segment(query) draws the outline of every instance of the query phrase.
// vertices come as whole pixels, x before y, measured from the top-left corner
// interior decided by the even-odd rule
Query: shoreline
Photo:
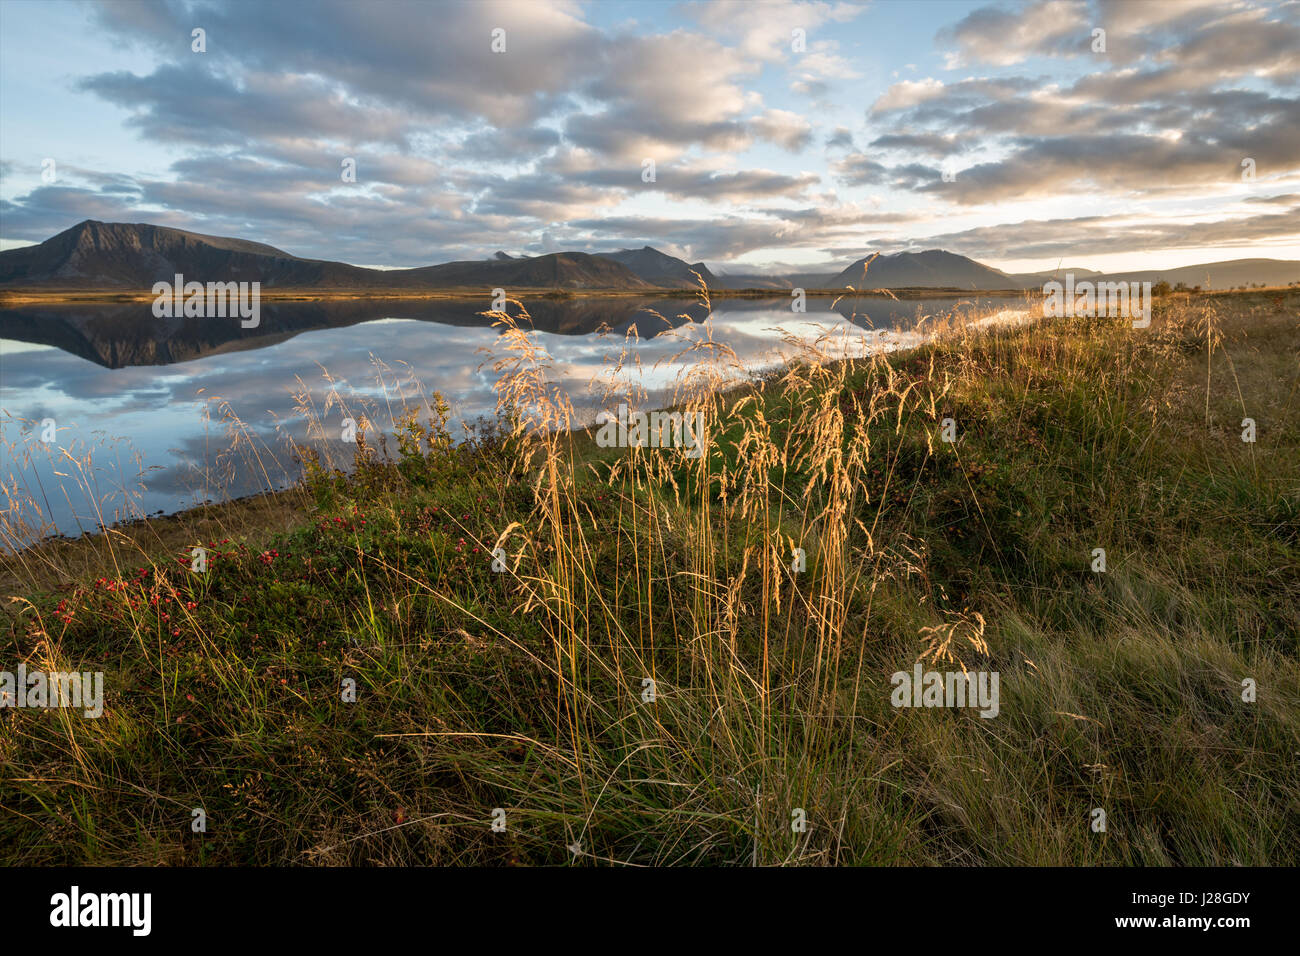
[[[737,299],[788,298],[793,289],[688,289],[678,288],[569,290],[541,287],[526,287],[508,290],[510,298],[528,298],[557,300],[663,298],[697,299],[704,293],[710,300]],[[285,302],[462,300],[482,298],[485,294],[483,288],[458,288],[418,291],[395,289],[361,290],[336,290],[305,288],[268,289],[259,291],[259,299]],[[28,305],[56,305],[146,303],[158,298],[152,292],[121,290],[33,289],[0,289],[0,308]],[[917,287],[861,290],[846,287],[842,289],[803,289],[805,296],[818,298],[845,297],[908,300],[973,296],[1043,298],[1041,289],[970,289]],[[1268,286],[1259,288],[1173,291],[1154,295],[1158,298],[1197,296],[1214,297],[1254,294],[1278,294],[1297,291],[1295,286]]]
[[[461,288],[424,291],[396,290],[336,291],[320,289],[273,289],[259,290],[260,299],[279,301],[434,300],[459,300],[481,298],[486,294],[482,288]],[[70,304],[151,302],[158,297],[151,292],[119,290],[15,289],[0,291],[0,307],[31,304]],[[512,298],[581,299],[631,298],[698,298],[704,290],[675,288],[570,290],[539,287],[507,290]],[[1037,293],[1033,290],[967,290],[948,288],[914,288],[883,290],[804,289],[804,295],[812,297],[859,296],[902,299],[951,298],[973,295],[1002,297]],[[709,299],[742,298],[788,298],[793,289],[707,289]]]
[[[144,515],[75,534],[56,532],[30,542],[15,550],[0,549],[0,566],[43,547],[93,547],[111,535],[133,537],[140,531],[150,532],[158,540],[184,537],[191,522],[204,523],[248,511],[257,506],[274,502],[274,507],[289,497],[304,494],[303,477],[299,476],[292,484],[279,488],[270,488],[229,499],[189,505],[157,515]],[[984,332],[995,326],[1019,326],[1043,317],[1031,312],[1012,321],[1005,318],[1006,310],[949,331]],[[1168,299],[1184,299],[1190,297],[1257,295],[1296,292],[1295,288],[1279,287],[1262,289],[1193,293],[1168,293]],[[919,340],[886,350],[884,354],[903,355],[932,344],[941,333],[924,335]],[[592,435],[598,426],[592,423],[568,429],[579,443],[594,445]],[[756,379],[748,382],[735,382],[719,394],[728,395],[756,385]],[[833,364],[864,361],[869,356],[844,356],[833,360]],[[452,295],[408,296],[397,298],[458,298]],[[763,371],[785,368],[791,363],[787,360]],[[671,404],[644,411],[672,409]],[[158,525],[163,525],[164,535],[157,535]],[[600,298],[604,296],[593,294],[578,297]],[[964,293],[948,293],[954,298]],[[0,308],[5,304],[0,294]],[[681,292],[686,297],[685,290],[669,290]]]
[[[157,514],[124,519],[102,527],[75,534],[55,532],[10,551],[0,544],[0,566],[36,549],[47,547],[91,547],[114,534],[132,538],[139,531],[157,532],[159,523],[167,533],[158,537],[159,541],[183,537],[193,520],[203,522],[246,511],[258,505],[278,504],[288,497],[305,493],[304,475],[299,475],[291,484],[280,488],[270,488],[233,498],[194,504]],[[783,361],[755,370],[753,380],[734,382],[718,391],[720,396],[733,396],[745,389],[754,389],[764,375],[789,367],[794,356]],[[918,340],[870,353],[874,355],[905,354],[932,343],[940,333],[923,334]],[[593,434],[600,426],[592,422],[587,424],[577,424],[566,430],[579,445],[595,447]],[[994,325],[1013,324],[995,320],[1007,312],[1002,310],[969,325],[970,331],[983,331]],[[833,365],[870,360],[870,355],[847,355],[831,360]],[[648,406],[645,412],[672,410],[676,405]]]

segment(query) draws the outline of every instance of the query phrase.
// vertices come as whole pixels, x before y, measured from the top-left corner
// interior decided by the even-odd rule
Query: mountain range
[[[781,276],[714,273],[702,261],[692,264],[649,247],[607,253],[561,252],[535,256],[512,256],[500,251],[487,260],[467,260],[407,269],[372,269],[334,261],[302,258],[266,244],[241,239],[218,237],[149,224],[106,223],[88,219],[37,245],[0,252],[0,289],[147,290],[157,281],[171,281],[178,272],[191,281],[258,281],[263,289],[339,291],[396,290],[409,292],[481,288],[629,291],[697,288],[701,279],[712,289],[885,289],[920,288],[992,291],[1040,288],[1054,273],[1010,274],[946,250],[930,250],[863,257],[838,273],[815,273]],[[1162,281],[1219,289],[1258,284],[1283,286],[1300,280],[1300,262],[1257,258],[1103,276],[1112,281]],[[1102,272],[1071,268],[1077,280],[1103,278]]]

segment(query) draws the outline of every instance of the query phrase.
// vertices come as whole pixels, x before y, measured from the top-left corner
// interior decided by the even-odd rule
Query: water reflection
[[[112,521],[265,490],[291,481],[297,473],[289,442],[310,440],[342,462],[349,457],[341,439],[343,417],[368,415],[379,429],[391,426],[392,410],[437,389],[451,402],[456,420],[468,421],[494,413],[496,375],[487,359],[501,347],[501,334],[484,315],[487,300],[356,300],[337,302],[263,302],[261,326],[245,331],[236,319],[154,319],[148,304],[36,306],[0,310],[0,434],[8,467],[1,467],[11,518],[17,511],[47,532],[78,533]],[[597,410],[590,383],[627,349],[622,380],[645,391],[648,403],[668,403],[679,366],[670,360],[704,333],[705,306],[688,298],[529,299],[534,341],[552,356],[548,373],[588,418]],[[793,352],[783,333],[806,340],[830,330],[833,347],[850,352],[910,344],[918,335],[897,330],[920,316],[988,306],[994,299],[850,300],[808,299],[806,314],[793,314],[787,298],[715,301],[710,323],[713,338],[733,348],[746,375],[780,362]],[[41,443],[41,424],[51,418],[57,429],[55,442]],[[313,409],[325,431],[310,433],[303,408]]]

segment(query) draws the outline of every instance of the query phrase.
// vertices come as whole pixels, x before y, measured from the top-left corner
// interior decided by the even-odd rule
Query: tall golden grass
[[[1172,837],[1135,818],[1142,785],[1128,778],[1140,736],[1174,728],[1180,707],[1197,715],[1238,679],[1247,659],[1230,648],[1225,627],[1234,605],[1177,579],[1177,564],[1123,567],[1099,584],[1087,579],[1087,549],[1056,596],[1040,584],[1013,596],[1008,568],[1021,558],[977,488],[990,464],[938,440],[939,421],[952,413],[968,431],[994,380],[1021,386],[1019,418],[1039,420],[1035,393],[1058,416],[1094,417],[1121,430],[1158,420],[1165,397],[1150,370],[1204,350],[1208,371],[1223,343],[1214,302],[1193,299],[1163,310],[1145,339],[1113,323],[1079,320],[1051,330],[979,324],[972,315],[930,318],[936,341],[909,357],[864,347],[865,358],[843,361],[844,345],[801,339],[796,360],[760,382],[736,387],[749,373],[705,319],[671,360],[681,366],[672,407],[703,420],[704,454],[694,459],[679,448],[596,449],[568,394],[547,376],[552,365],[518,300],[490,316],[502,333],[493,356],[504,454],[465,485],[489,491],[493,526],[470,537],[484,564],[502,548],[507,569],[482,585],[455,585],[398,551],[361,551],[349,573],[365,584],[346,661],[391,691],[395,680],[436,694],[375,735],[417,762],[377,773],[384,791],[431,802],[395,826],[330,812],[323,794],[308,799],[316,826],[282,862],[308,862],[409,861],[410,847],[391,843],[391,829],[418,824],[439,863],[499,858],[484,846],[488,808],[507,807],[518,845],[539,860],[623,864],[1266,862],[1288,856],[1278,829],[1300,781],[1267,754],[1254,818],[1232,822],[1244,804],[1228,792],[1208,798],[1168,751],[1145,754],[1145,773],[1186,795],[1169,799],[1194,832]],[[379,415],[348,404],[333,390],[319,409],[305,384],[298,403],[317,440],[338,408],[363,426],[353,462],[328,458],[329,442],[300,450],[316,477],[351,468],[372,509],[418,543],[402,507],[421,493],[392,462],[375,420],[398,422],[396,459],[423,458],[435,472],[455,456],[445,401],[408,376]],[[1003,717],[899,712],[888,706],[888,674],[915,661],[1002,671]],[[940,542],[908,532],[927,474],[938,468],[951,479],[939,492],[964,497],[970,520],[943,533],[983,539],[979,557],[1002,576],[973,565],[955,578],[939,574],[931,554]],[[521,717],[499,726],[467,703],[470,689],[424,669],[428,646],[448,641],[500,668],[496,692]],[[200,620],[202,643],[227,694],[273,709],[248,683],[249,667]],[[1271,747],[1297,735],[1294,686],[1255,711]],[[637,399],[624,374],[627,350],[591,385],[600,402]],[[1086,812],[1099,804],[1135,814],[1123,837],[1089,833]],[[1261,648],[1248,665],[1279,680],[1298,673],[1294,654]],[[1100,524],[1116,541],[1136,541],[1142,516],[1113,508]],[[1154,468],[1166,443],[1155,434],[1116,446]],[[1064,446],[1044,446],[1044,471],[1074,468]],[[421,767],[456,777],[454,793],[428,791]],[[1293,467],[1253,463],[1253,480],[1292,480]],[[138,632],[124,636],[163,674],[163,659]],[[88,731],[66,724],[63,752],[74,755],[85,743]],[[1186,699],[1149,703],[1172,680],[1187,683]],[[1105,448],[1093,476],[1069,474],[1068,483],[1105,485]],[[157,559],[137,540],[115,566]],[[1194,611],[1159,613],[1143,602],[1153,596]],[[66,657],[43,618],[47,660]],[[1138,686],[1099,687],[1107,668]],[[279,704],[300,724],[313,705]],[[86,768],[87,782],[106,788],[114,782]],[[25,573],[33,591],[43,580],[35,563]],[[796,548],[807,556],[802,572],[791,565]],[[1058,572],[1029,566],[1036,582]],[[430,608],[414,631],[414,607]],[[292,830],[284,809],[268,814]]]

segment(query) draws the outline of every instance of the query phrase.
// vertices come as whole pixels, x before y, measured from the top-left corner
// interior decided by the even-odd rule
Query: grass
[[[0,710],[0,858],[5,864],[1296,865],[1300,857],[1300,449],[1297,292],[1161,297],[1151,329],[1091,318],[956,330],[907,353],[841,363],[815,353],[755,386],[728,390],[734,356],[710,339],[691,346],[677,406],[705,419],[710,452],[694,460],[675,450],[598,448],[545,378],[546,356],[503,315],[499,426],[453,443],[440,401],[431,416],[407,419],[387,457],[363,441],[348,474],[307,457],[307,478],[292,492],[72,542],[51,542],[6,558],[2,666],[104,671],[108,702],[98,721],[66,711]],[[995,719],[965,709],[892,707],[891,676],[921,658],[927,668],[998,672],[1001,703]],[[209,549],[207,573],[189,572],[194,546]],[[1257,442],[1240,440],[1242,418],[1256,419]],[[792,572],[792,547],[805,550],[806,570]],[[207,832],[192,832],[193,809],[206,812]],[[1106,572],[1092,571],[1094,548],[1106,549]],[[940,440],[944,419],[955,423],[957,442]],[[1244,679],[1257,682],[1257,699],[1242,700]]]

